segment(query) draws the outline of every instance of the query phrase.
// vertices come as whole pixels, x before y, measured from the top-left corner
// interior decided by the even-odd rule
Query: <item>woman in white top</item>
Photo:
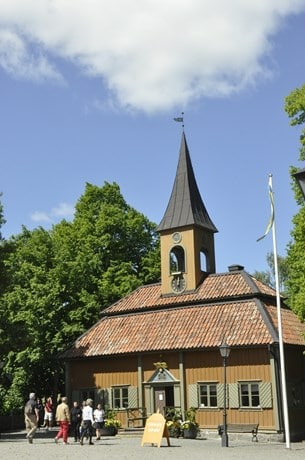
[[[105,414],[103,409],[102,408],[101,404],[98,404],[96,409],[95,409],[93,413],[94,421],[94,425],[96,429],[96,440],[100,440],[101,436],[101,429],[103,428],[104,424],[104,418]]]
[[[89,444],[93,446],[92,437],[92,426],[94,422],[93,417],[93,411],[92,407],[93,403],[92,399],[87,399],[86,404],[83,408],[82,413],[82,428],[81,435],[80,444],[83,445],[83,440],[85,436],[89,438]]]

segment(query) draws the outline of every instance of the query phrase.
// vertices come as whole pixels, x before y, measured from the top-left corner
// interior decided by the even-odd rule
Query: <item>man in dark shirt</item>
[[[74,441],[76,442],[80,440],[80,430],[82,418],[82,411],[78,404],[78,402],[74,401],[70,412],[71,416],[71,433],[74,437]]]
[[[35,393],[30,393],[28,402],[26,404],[24,410],[25,419],[25,423],[27,434],[26,438],[28,439],[29,443],[33,444],[33,437],[37,429],[39,420],[39,412],[37,408],[36,397]]]

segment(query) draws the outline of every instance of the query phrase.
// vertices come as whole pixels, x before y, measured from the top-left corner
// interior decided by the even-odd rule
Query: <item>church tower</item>
[[[184,132],[182,136],[179,159],[173,187],[169,202],[164,215],[157,229],[160,233],[161,247],[161,291],[163,295],[170,294],[177,294],[187,291],[195,290],[202,281],[205,275],[209,273],[215,273],[216,268],[215,263],[214,233],[218,231],[209,216],[199,192],[194,173]]]

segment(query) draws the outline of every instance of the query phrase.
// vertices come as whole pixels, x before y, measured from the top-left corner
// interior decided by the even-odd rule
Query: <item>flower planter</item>
[[[116,435],[118,431],[117,427],[113,426],[104,427],[106,426],[104,426],[101,430],[101,436],[114,436]]]
[[[196,426],[192,426],[192,427],[183,430],[183,437],[187,439],[195,439],[197,437],[197,433],[198,431]]]
[[[181,432],[179,428],[170,428],[168,429],[169,437],[175,438],[179,438],[181,436]]]

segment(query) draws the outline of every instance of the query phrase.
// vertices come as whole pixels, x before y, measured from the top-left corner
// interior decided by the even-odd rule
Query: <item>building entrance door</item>
[[[163,416],[164,414],[164,409],[165,407],[174,406],[174,390],[173,386],[166,386],[164,387],[155,387],[154,391],[155,411],[155,412],[159,411]]]

